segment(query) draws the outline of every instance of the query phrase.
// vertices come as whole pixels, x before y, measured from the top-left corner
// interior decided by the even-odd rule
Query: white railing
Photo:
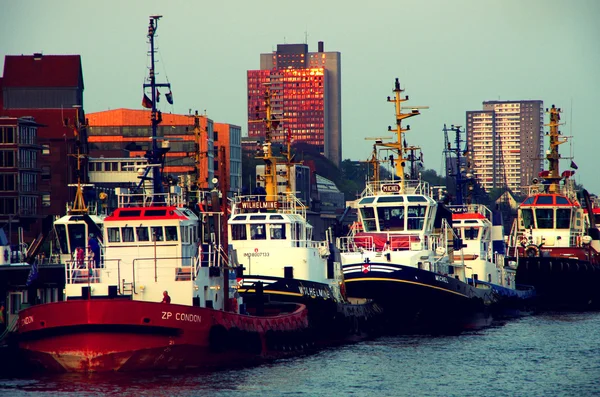
[[[129,207],[136,207],[163,206],[165,205],[181,207],[187,204],[186,203],[182,195],[178,193],[117,193],[118,207],[122,208]]]
[[[267,200],[273,196],[261,195],[247,195],[234,197],[232,215],[243,213],[246,213],[257,210],[256,206],[251,205],[251,203],[264,203],[265,209],[276,209],[279,213],[300,215],[302,218],[306,218],[306,207],[295,195],[290,193],[291,194],[281,194],[276,197],[276,200]],[[269,208],[269,204],[266,203],[275,203],[273,208]]]
[[[428,182],[420,180],[404,180],[404,189],[402,189],[400,180],[384,180],[382,181],[371,181],[367,182],[365,188],[361,194],[361,197],[377,195],[396,194],[414,194],[429,195],[429,186]]]

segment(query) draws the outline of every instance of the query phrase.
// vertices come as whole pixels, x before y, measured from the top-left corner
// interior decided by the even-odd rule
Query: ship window
[[[533,227],[533,211],[530,209],[522,209],[521,212],[522,226],[526,229],[530,229],[528,228]]]
[[[177,227],[175,226],[165,226],[165,229],[166,241],[178,241],[177,231]]]
[[[153,226],[155,227],[151,227],[152,241],[163,241],[164,239],[163,232],[163,228],[160,226]]]
[[[477,227],[469,227],[464,229],[464,239],[467,240],[475,240],[478,238],[479,232],[479,228]]]
[[[246,220],[246,215],[238,215],[234,217],[233,220]]]
[[[535,210],[537,222],[537,228],[542,229],[549,229],[553,228],[553,209],[537,209]]]
[[[569,202],[567,198],[559,196],[557,196],[556,199],[556,203],[559,204],[569,204]]]
[[[148,229],[147,227],[139,226],[141,227],[136,227],[137,241],[149,241],[149,236]]]
[[[536,204],[549,205],[553,204],[553,196],[547,195],[541,195],[537,197],[537,199]]]
[[[427,207],[418,205],[420,206],[411,206],[407,207],[407,230],[422,230],[424,225],[424,220]]]
[[[366,232],[369,232],[376,231],[376,227],[375,214],[374,208],[370,207],[365,207],[360,209],[362,218],[363,227]]]
[[[145,216],[165,216],[166,214],[166,210],[162,209],[160,210],[146,210],[144,213]]]
[[[534,197],[529,197],[522,203],[525,204],[533,204],[534,200]]]
[[[136,217],[141,215],[141,211],[139,210],[121,210],[119,213],[119,217]]]
[[[251,233],[251,239],[254,240],[265,240],[266,238],[266,234],[265,225],[263,224],[252,224],[250,225]]]
[[[55,230],[59,241],[60,249],[62,254],[67,254],[69,253],[67,243],[67,238],[66,229],[65,225],[55,225]]]
[[[77,247],[87,247],[86,240],[87,242],[86,233],[86,224],[69,224],[68,227],[70,250],[70,252],[74,252]]]
[[[368,204],[373,202],[375,198],[376,197],[365,197],[367,198],[363,198],[359,203],[360,204]]]
[[[247,235],[246,226],[245,224],[232,224],[232,240],[245,240],[247,239]]]
[[[120,236],[120,232],[119,228],[114,227],[109,227],[108,229],[107,227],[107,232],[108,242],[114,243],[117,242],[117,243],[121,241]]]
[[[275,214],[277,215],[272,215],[271,214],[270,219],[284,219],[282,215]]]
[[[188,235],[186,229],[188,227],[182,226],[180,228],[180,233],[182,237],[182,243],[187,244],[189,243]]]
[[[559,229],[569,229],[570,225],[571,209],[560,208],[556,210],[556,228]]]
[[[404,207],[379,207],[377,210],[378,214],[379,222],[380,227],[382,231],[404,231]]]
[[[427,199],[423,196],[407,196],[408,203],[409,202],[427,202]]]
[[[265,220],[266,218],[266,216],[264,215],[252,215],[251,217],[250,215],[250,220]]]
[[[387,203],[394,202],[392,203],[400,202],[404,202],[404,198],[401,196],[382,196],[378,198],[377,202],[380,203]]]
[[[270,230],[270,239],[274,240],[285,239],[286,239],[285,232],[285,225],[283,224],[271,224],[270,226],[269,224]]]
[[[134,236],[133,227],[124,227],[121,229],[122,235],[122,241],[125,242],[134,242]]]

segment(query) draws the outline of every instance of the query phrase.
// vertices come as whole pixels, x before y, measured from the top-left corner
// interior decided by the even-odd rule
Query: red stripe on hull
[[[127,371],[185,368],[214,368],[245,363],[268,357],[265,338],[266,330],[276,330],[291,333],[300,332],[308,326],[306,307],[300,306],[296,312],[267,317],[246,316],[205,308],[147,302],[104,299],[58,302],[31,307],[19,313],[19,346],[33,365],[49,370],[75,372]],[[230,342],[226,334],[234,328],[237,338],[246,337],[245,346],[238,341],[238,349],[227,349]]]

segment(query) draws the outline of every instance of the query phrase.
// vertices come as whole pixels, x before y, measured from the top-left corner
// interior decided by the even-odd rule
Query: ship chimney
[[[318,52],[320,53],[324,52],[324,45],[323,41],[319,41],[318,44]]]

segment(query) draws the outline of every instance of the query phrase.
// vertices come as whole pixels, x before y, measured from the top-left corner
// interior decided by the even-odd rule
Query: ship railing
[[[101,282],[101,267],[96,267],[94,259],[87,258],[82,261],[76,260],[67,260],[65,263],[65,276],[66,284],[92,284]]]
[[[186,204],[182,195],[178,193],[140,193],[118,192],[117,194],[118,206],[122,208],[127,207],[139,207],[162,206],[174,206],[181,207]]]
[[[563,184],[559,184],[558,189],[555,193],[563,195],[567,197],[572,200],[577,201],[577,190],[573,180],[569,179]],[[549,184],[540,183],[536,184],[530,185],[526,187],[528,195],[534,195],[542,193],[549,193]]]
[[[371,252],[394,251],[418,251],[426,249],[436,250],[438,244],[436,236],[421,236],[417,234],[395,234],[383,232],[374,232],[370,234],[367,232],[343,237],[336,238],[336,245],[340,252],[363,252],[367,251]]]
[[[404,189],[402,189],[400,180],[382,180],[380,181],[371,181],[367,182],[365,188],[361,194],[361,197],[377,195],[409,194],[429,195],[429,186],[428,182],[420,180],[404,180]]]
[[[480,204],[467,204],[465,205],[448,205],[447,208],[453,213],[459,214],[462,213],[474,213],[482,215],[491,221],[492,217],[492,212],[487,206]]]
[[[297,214],[304,218],[306,217],[306,206],[294,194],[291,193],[287,194],[280,194],[275,197],[266,195],[246,195],[233,197],[233,209],[232,214],[236,214],[263,211],[275,210],[280,213],[291,214]]]

